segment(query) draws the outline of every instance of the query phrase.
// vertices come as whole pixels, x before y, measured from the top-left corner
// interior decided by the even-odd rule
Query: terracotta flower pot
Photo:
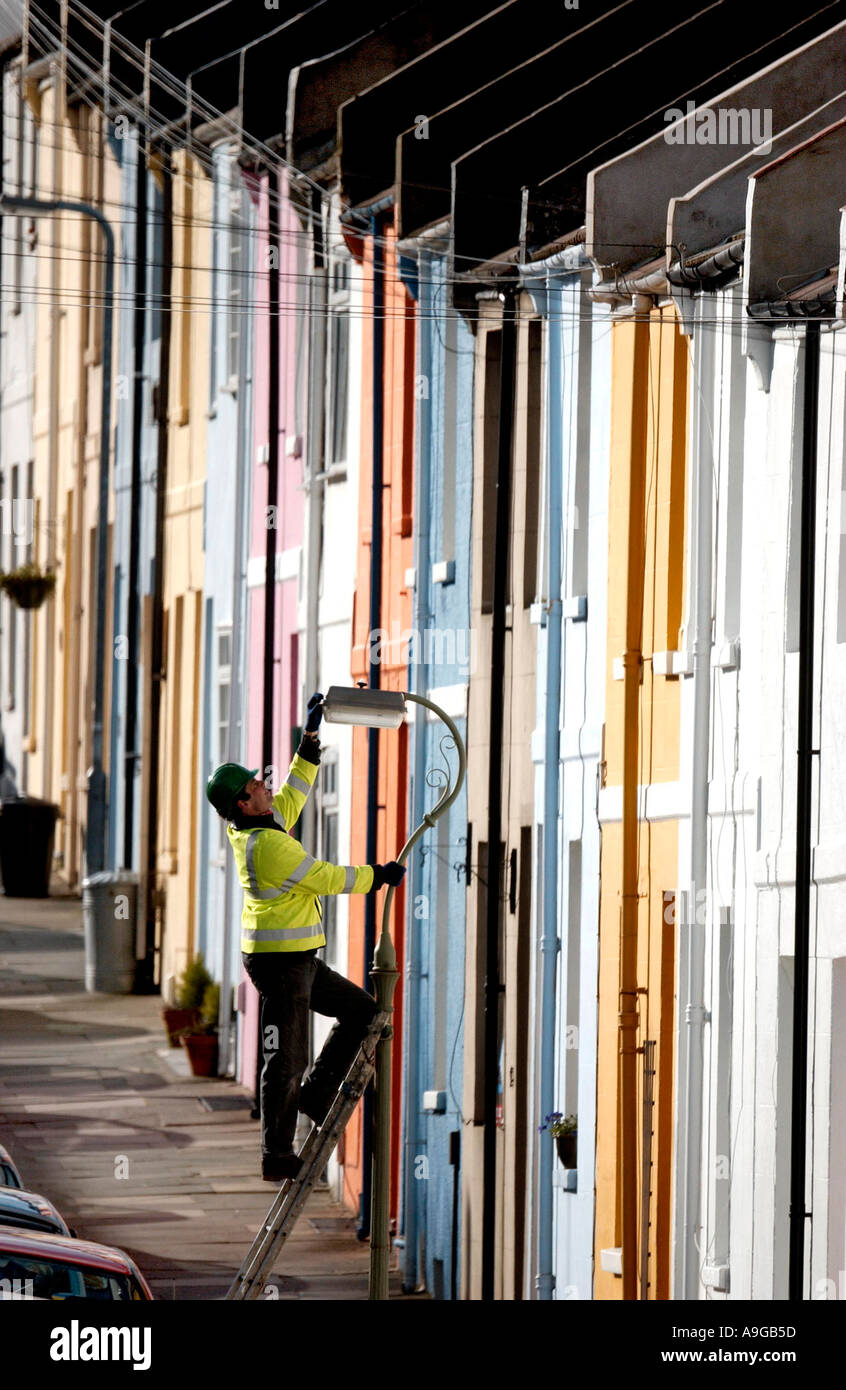
[[[195,1008],[179,1008],[166,1006],[162,1008],[162,1016],[165,1028],[168,1034],[170,1047],[179,1048],[180,1044],[180,1031],[184,1029],[194,1027],[199,1019],[199,1010]]]
[[[193,1076],[208,1077],[215,1076],[217,1071],[218,1040],[215,1034],[188,1034],[183,1035],[184,1044],[188,1052]]]
[[[557,1135],[555,1141],[559,1158],[563,1166],[568,1169],[575,1169],[577,1165],[577,1132],[567,1134]]]

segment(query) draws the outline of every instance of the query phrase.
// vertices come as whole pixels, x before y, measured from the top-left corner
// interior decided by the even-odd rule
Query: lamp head
[[[400,692],[379,689],[332,686],[324,698],[323,705],[323,717],[326,722],[359,726],[397,729],[403,722],[406,715],[406,705],[404,695]]]

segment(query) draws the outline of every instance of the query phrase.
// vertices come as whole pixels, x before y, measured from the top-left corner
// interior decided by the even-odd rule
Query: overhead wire
[[[239,123],[201,99],[191,95],[190,105],[193,109],[207,113],[210,119],[225,120],[243,139],[251,151],[256,151],[264,158],[280,164],[301,179],[306,181],[313,190],[318,192],[322,202],[328,197],[327,190],[303,171],[297,169],[277,151],[245,130]],[[138,48],[120,35],[120,52],[142,72],[150,71],[163,89],[168,91],[181,103],[188,103],[188,89],[178,78],[153,60],[148,61]],[[744,60],[764,50],[779,39],[787,36],[797,28],[836,5],[840,0],[828,0],[827,4],[819,7],[809,15],[804,15],[795,23],[743,55]],[[70,6],[78,15],[85,26],[96,36],[102,39],[102,23],[98,21],[98,17],[77,1]],[[706,6],[688,19],[682,21],[654,39],[637,51],[641,52],[668,35],[682,28],[693,20],[725,3],[725,0],[714,0],[713,4]],[[76,59],[84,69],[89,80],[99,80],[99,73],[88,63],[89,54],[85,51],[83,59]],[[619,59],[571,90],[578,90],[592,81],[613,71],[623,59]],[[712,82],[729,71],[734,64],[728,64],[719,69],[698,85],[703,86],[705,81]],[[459,258],[474,261],[477,266],[481,264],[491,265],[497,262],[482,258],[463,255]],[[339,206],[349,213],[357,211],[340,199]],[[137,94],[128,93],[128,97],[133,106],[137,106]],[[513,261],[500,261],[504,268],[513,269]],[[44,13],[40,6],[30,2],[30,9]],[[691,88],[674,99],[683,100]],[[56,42],[48,23],[46,27],[54,43]],[[579,161],[589,157],[590,153],[579,155]],[[564,172],[573,165],[567,165],[557,173]],[[383,244],[395,244],[384,237]],[[650,116],[659,114],[661,108],[657,108]],[[368,235],[366,228],[362,227],[362,235]],[[189,136],[188,143],[192,145],[192,152],[196,153]],[[378,32],[378,26],[367,33]],[[82,98],[87,99],[85,92]]]

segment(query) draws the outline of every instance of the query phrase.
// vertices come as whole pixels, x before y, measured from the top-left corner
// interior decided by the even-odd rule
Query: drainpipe
[[[641,641],[644,558],[643,524],[646,462],[646,393],[643,387],[648,367],[651,299],[635,300],[635,317],[630,327],[617,329],[634,333],[631,388],[630,451],[626,505],[627,529],[625,549],[626,586],[625,597],[626,648],[623,654],[623,696],[622,871],[618,1031],[619,1119],[618,1167],[620,1187],[620,1233],[622,1253],[622,1298],[633,1301],[637,1296],[637,1222],[640,1191],[637,1161],[638,1127],[637,1081],[638,981],[638,721],[642,659]]]
[[[147,172],[143,148],[140,142],[137,152],[135,219],[135,269],[133,299],[133,384],[132,465],[130,514],[130,544],[127,607],[127,631],[130,660],[127,675],[124,757],[124,831],[123,864],[128,870],[133,865],[135,770],[141,754],[136,751],[139,659],[138,646],[138,591],[141,461],[144,403],[144,358],[146,315],[147,231]]]
[[[685,1013],[686,1045],[683,1049],[683,1095],[679,1095],[679,1109],[684,1108],[683,1187],[682,1297],[687,1300],[699,1299],[701,1255],[700,1224],[703,1118],[704,1028],[708,1016],[705,1006],[705,928],[698,918],[699,892],[707,887],[707,815],[711,692],[713,455],[711,414],[702,398],[713,382],[716,329],[714,296],[700,294],[695,301],[695,373],[700,386],[694,401],[695,468],[692,572],[693,662],[693,734],[690,823],[690,882],[687,900],[687,981]]]
[[[499,950],[502,871],[502,773],[504,708],[503,685],[509,535],[512,431],[514,402],[515,324],[515,287],[509,284],[503,291],[501,355],[499,394],[499,420],[494,569],[491,637],[488,806],[487,843],[486,937],[484,1003],[484,1112],[482,1246],[482,1301],[491,1301],[495,1298],[497,1141],[496,1114],[498,1055],[498,1022],[500,1003]]]
[[[371,555],[369,606],[369,686],[377,689],[380,684],[379,663],[375,656],[382,604],[383,407],[384,383],[384,260],[381,236],[382,228],[381,206],[377,204],[370,211],[370,229],[373,251],[372,362],[372,427]],[[368,728],[366,863],[378,862],[378,799],[379,729]],[[370,1233],[372,1170],[373,1086],[369,1085],[364,1094],[363,1115],[362,1187],[358,1238],[363,1241]],[[369,993],[372,986],[370,976],[376,943],[376,894],[368,894],[365,899],[364,957],[364,987]]]
[[[542,934],[541,943],[541,1016],[540,1115],[550,1114],[555,1108],[556,1012],[556,973],[559,948],[558,913],[560,722],[562,644],[562,606],[561,597],[563,520],[562,467],[562,408],[563,390],[561,310],[548,310],[549,355],[548,548],[546,616],[546,700],[545,713]],[[548,1132],[542,1133],[539,1154],[538,1229],[536,1288],[538,1300],[552,1300],[555,1283],[553,1272],[553,1139]],[[562,294],[556,285],[556,300],[560,306]]]
[[[813,748],[813,710],[815,594],[815,526],[820,340],[820,323],[809,322],[805,334],[802,463],[799,642],[797,793],[797,839],[795,889],[794,975],[789,1254],[789,1301],[803,1301],[807,1213],[806,1204],[808,1017],[811,866],[812,758],[820,752]]]
[[[410,1293],[420,1286],[418,1255],[421,1185],[414,1175],[415,1156],[425,1149],[425,1135],[420,1132],[420,996],[423,968],[422,929],[412,907],[424,890],[423,857],[414,855],[411,866],[411,883],[407,901],[405,1020],[404,1191],[403,1233],[404,1237],[403,1292]],[[414,631],[420,634],[429,628],[430,524],[430,494],[431,400],[422,402],[418,417],[415,504],[415,608]],[[422,328],[419,337],[418,372],[429,382],[432,375],[431,338],[427,320],[435,314],[431,261],[422,249],[419,256],[419,310]],[[410,824],[417,825],[425,813],[426,733],[426,712],[418,707],[413,728],[413,768]],[[427,694],[428,668],[424,661],[414,661],[410,675],[415,694]]]
[[[158,431],[156,477],[155,548],[150,667],[150,730],[147,808],[147,862],[143,867],[146,878],[145,928],[146,932],[145,957],[138,967],[139,983],[151,991],[155,989],[158,831],[158,814],[160,766],[161,687],[164,667],[163,634],[163,619],[165,512],[168,472],[168,423],[171,328],[171,272],[173,244],[172,209],[172,173],[169,151],[164,147],[158,152],[162,182],[161,228],[161,331],[158,378],[155,400]]]

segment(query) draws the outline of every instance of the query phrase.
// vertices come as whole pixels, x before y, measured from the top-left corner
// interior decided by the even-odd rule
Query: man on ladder
[[[319,895],[374,891],[386,884],[398,885],[407,870],[397,862],[372,866],[340,866],[314,859],[289,832],[298,819],[316,779],[321,752],[317,732],[322,716],[322,693],[316,692],[309,701],[306,728],[282,786],[275,796],[253,770],[229,762],[217,768],[207,783],[207,798],[225,821],[244,895],[241,943],[243,965],[261,996],[261,1034],[264,1063],[260,1081],[262,1177],[275,1183],[296,1177],[302,1161],[292,1150],[298,1110],[321,1125],[378,1008],[374,997],[329,968],[316,952],[325,944]],[[300,1082],[308,1062],[308,1009],[338,1020],[302,1088]]]

